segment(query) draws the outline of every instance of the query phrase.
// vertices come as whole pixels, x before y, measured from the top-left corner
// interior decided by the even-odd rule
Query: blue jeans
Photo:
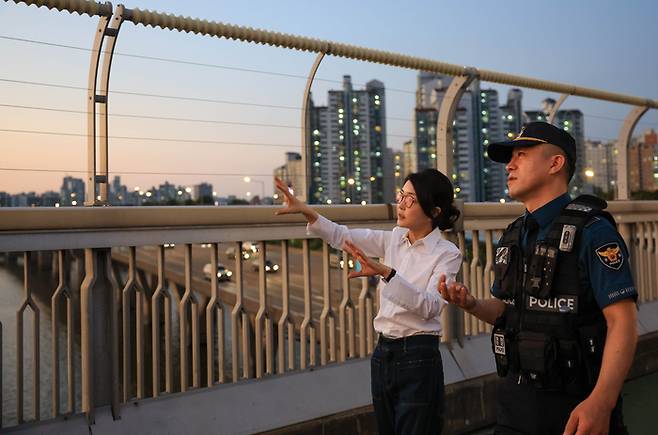
[[[371,359],[371,385],[374,409],[379,435],[435,435],[441,433],[443,424],[444,396],[443,368],[439,346],[439,337],[430,335],[418,335],[399,339],[380,338]]]

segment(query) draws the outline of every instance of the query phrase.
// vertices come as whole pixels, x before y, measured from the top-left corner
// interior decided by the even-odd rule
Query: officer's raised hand
[[[477,303],[475,298],[469,293],[468,289],[464,284],[457,282],[446,284],[446,275],[441,275],[439,279],[438,290],[444,300],[451,304],[456,305],[465,310],[470,311],[474,309]]]

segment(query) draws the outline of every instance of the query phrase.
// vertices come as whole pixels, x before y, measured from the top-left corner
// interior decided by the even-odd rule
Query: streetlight
[[[594,171],[591,169],[587,169],[585,172],[586,177],[591,178],[594,176]]]
[[[244,176],[243,181],[246,183],[260,183],[261,185],[261,201],[263,200],[265,196],[264,191],[264,182],[260,180],[255,180],[248,176]]]

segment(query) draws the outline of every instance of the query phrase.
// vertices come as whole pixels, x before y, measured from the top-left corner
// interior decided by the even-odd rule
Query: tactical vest
[[[506,304],[506,311],[496,322],[492,335],[492,342],[498,374],[503,377],[510,373],[518,375],[518,383],[530,382],[540,389],[560,391],[576,394],[586,394],[594,387],[599,373],[606,333],[606,321],[596,301],[588,278],[579,265],[579,251],[583,229],[594,221],[604,217],[614,224],[612,216],[604,210],[608,203],[593,196],[583,195],[569,203],[553,222],[544,240],[538,241],[524,254],[521,248],[523,216],[509,225],[502,237],[496,250],[494,271],[500,297]]]

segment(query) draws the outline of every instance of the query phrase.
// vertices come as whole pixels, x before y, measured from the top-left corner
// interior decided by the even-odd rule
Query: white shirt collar
[[[416,241],[415,244],[420,245],[424,247],[426,253],[430,253],[436,246],[441,238],[442,238],[440,229],[436,227],[427,235],[423,238]],[[400,237],[399,244],[407,243],[410,247],[412,245],[408,237],[408,229],[404,228],[402,233]]]

